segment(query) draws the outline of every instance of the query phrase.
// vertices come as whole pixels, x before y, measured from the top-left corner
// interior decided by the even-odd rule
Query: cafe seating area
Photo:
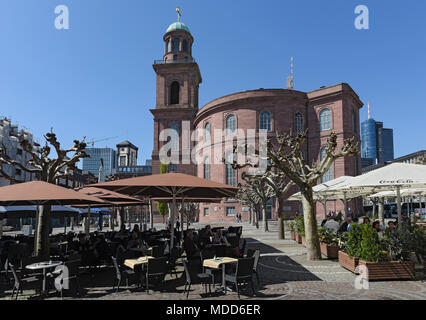
[[[30,289],[31,294],[28,298],[42,299],[50,297],[61,297],[66,296],[84,298],[85,291],[95,285],[99,278],[109,275],[110,290],[118,294],[124,290],[144,291],[149,295],[152,291],[165,290],[167,282],[173,281],[185,287],[181,294],[188,296],[195,284],[203,284],[206,294],[226,294],[233,289],[240,298],[241,285],[251,285],[251,295],[255,293],[253,282],[257,261],[254,251],[246,250],[246,240],[242,238],[242,226],[218,227],[212,229],[208,226],[200,229],[175,230],[174,247],[170,249],[170,230],[158,230],[152,229],[141,232],[136,224],[132,231],[127,230],[100,232],[96,231],[88,234],[69,232],[50,236],[50,260],[34,256],[34,237],[21,235],[11,236],[3,236],[0,241],[0,278],[1,290],[12,299],[17,299]],[[196,250],[190,250],[189,245]]]

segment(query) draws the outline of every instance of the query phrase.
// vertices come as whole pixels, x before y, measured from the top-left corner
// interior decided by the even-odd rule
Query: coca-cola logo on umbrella
[[[397,180],[380,180],[379,183],[382,184],[411,184],[415,182],[411,179],[399,179]]]

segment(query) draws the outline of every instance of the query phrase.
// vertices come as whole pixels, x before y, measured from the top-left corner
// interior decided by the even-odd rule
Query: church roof
[[[190,32],[189,28],[183,23],[181,22],[176,22],[174,23],[173,23],[167,28],[166,33],[171,32],[169,31],[179,30],[183,30],[188,32],[189,34]]]

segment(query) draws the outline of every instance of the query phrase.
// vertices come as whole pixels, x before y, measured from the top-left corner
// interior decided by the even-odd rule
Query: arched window
[[[235,116],[231,114],[232,115],[228,115],[226,119],[226,135],[229,135],[234,133],[236,129],[236,121]]]
[[[205,125],[204,140],[204,142],[211,142],[211,129],[210,124],[208,121]]]
[[[170,104],[179,104],[179,96],[180,86],[178,82],[176,81],[175,81],[171,84],[170,95]]]
[[[180,39],[178,38],[176,38],[172,40],[172,48],[173,52],[175,52],[179,51]]]
[[[188,50],[188,44],[187,40],[183,40],[182,43],[182,50],[183,52],[187,52]]]
[[[208,156],[204,158],[204,179],[210,179],[210,161]]]
[[[260,114],[259,122],[260,121],[259,127],[262,131],[263,130],[271,131],[272,128],[271,123],[272,117],[270,112],[268,111],[262,111]]]
[[[324,183],[333,179],[333,165],[331,165],[328,171],[323,175],[321,179],[321,183]],[[320,161],[322,161],[326,155],[326,149],[325,147],[321,149],[320,156]]]
[[[236,186],[236,169],[235,171],[232,167],[232,164],[235,160],[236,159],[235,155],[236,154],[231,151],[228,151],[226,154],[225,160],[226,166],[226,184],[233,186]]]
[[[171,151],[179,151],[179,125],[177,123],[173,123],[171,126],[171,129],[175,131],[177,136],[177,139],[171,139]]]
[[[325,109],[320,112],[320,129],[321,131],[330,130],[331,128],[331,112],[329,109]]]
[[[304,118],[302,114],[300,113],[296,113],[295,118],[295,131],[296,133],[300,133],[304,132]]]
[[[171,52],[171,42],[169,38],[167,41],[167,51],[168,53]]]

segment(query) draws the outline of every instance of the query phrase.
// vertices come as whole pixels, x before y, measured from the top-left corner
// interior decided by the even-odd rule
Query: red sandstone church
[[[249,90],[235,93],[218,98],[199,108],[198,101],[199,86],[202,82],[201,72],[192,55],[193,38],[188,27],[181,22],[175,22],[168,27],[164,36],[164,56],[162,60],[155,61],[153,67],[156,73],[156,108],[151,110],[154,117],[154,146],[152,154],[152,174],[160,174],[160,163],[159,152],[164,143],[159,138],[161,131],[168,128],[176,130],[179,134],[179,151],[182,152],[182,123],[187,120],[192,131],[196,129],[205,129],[204,146],[214,141],[213,131],[217,128],[231,133],[238,129],[268,129],[268,136],[273,136],[275,132],[302,131],[308,128],[308,140],[304,151],[308,160],[315,161],[320,159],[329,134],[333,131],[337,133],[339,147],[343,144],[343,140],[355,136],[356,141],[360,142],[359,110],[363,105],[358,96],[348,84],[343,83],[321,88],[308,92],[302,92],[291,89],[269,89]],[[241,178],[242,170],[233,170],[229,163],[213,163],[208,155],[198,164],[170,164],[169,170],[193,175],[223,183],[234,185],[243,182]],[[235,213],[242,213],[243,221],[248,219],[248,208],[233,199],[225,199],[220,203],[200,204],[200,222],[215,221],[235,221]],[[359,156],[338,159],[322,179],[327,181],[343,175],[355,176],[361,173],[361,162]],[[284,208],[286,216],[294,216],[297,211],[301,211],[300,203],[288,201]],[[327,211],[343,210],[343,202],[330,200],[327,204]],[[272,200],[268,206],[268,218],[277,219],[276,201]],[[317,208],[318,217],[324,217],[324,206],[318,203]],[[232,158],[232,154],[223,149],[222,159]],[[358,211],[356,202],[349,204],[353,211]],[[299,191],[295,187],[289,194]]]

